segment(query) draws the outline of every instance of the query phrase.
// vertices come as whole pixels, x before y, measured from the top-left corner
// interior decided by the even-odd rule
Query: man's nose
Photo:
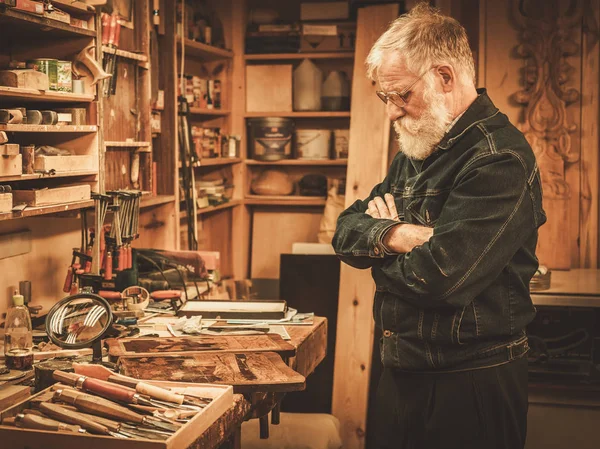
[[[407,114],[406,113],[403,108],[399,107],[392,102],[388,100],[386,108],[386,112],[390,120],[393,122],[400,118]]]

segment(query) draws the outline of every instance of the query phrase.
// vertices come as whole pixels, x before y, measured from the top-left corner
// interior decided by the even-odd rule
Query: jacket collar
[[[478,96],[475,101],[470,105],[459,119],[436,147],[443,150],[447,150],[452,146],[470,129],[479,123],[488,119],[499,113],[499,110],[495,106],[487,94],[486,88],[477,89]]]

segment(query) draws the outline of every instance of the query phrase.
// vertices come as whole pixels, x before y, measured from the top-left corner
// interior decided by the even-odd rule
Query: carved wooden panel
[[[569,118],[567,108],[579,100],[579,92],[572,87],[573,67],[570,63],[570,57],[579,54],[580,47],[574,36],[574,30],[581,22],[581,0],[562,2],[558,0],[513,0],[513,16],[521,29],[520,44],[516,49],[517,55],[526,60],[523,76],[524,88],[515,94],[514,99],[524,107],[524,121],[520,127],[535,152],[540,170],[544,192],[544,205],[548,218],[547,224],[541,228],[537,254],[541,262],[553,268],[566,269],[571,268],[571,256],[567,246],[561,244],[571,232],[569,224],[569,201],[579,201],[572,193],[566,177],[566,166],[580,161],[580,147],[572,144],[572,136],[579,129]]]

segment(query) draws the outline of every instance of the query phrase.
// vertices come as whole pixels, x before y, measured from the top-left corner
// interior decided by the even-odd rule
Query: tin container
[[[62,61],[58,60],[57,63],[57,90],[64,92],[73,92],[72,83],[72,63],[69,61]]]
[[[294,129],[294,123],[292,119],[277,117],[267,117],[263,118],[251,118],[247,120],[248,134],[249,136],[248,145],[249,153],[254,160],[273,161],[292,158],[292,137]]]
[[[323,129],[299,129],[295,131],[296,141],[296,153],[298,159],[307,159],[311,160],[320,159],[329,159],[331,136],[331,131]]]
[[[41,58],[37,59],[31,60],[27,62],[27,68],[28,68],[44,73],[48,76],[49,82],[49,89],[54,91],[58,90],[58,59]]]

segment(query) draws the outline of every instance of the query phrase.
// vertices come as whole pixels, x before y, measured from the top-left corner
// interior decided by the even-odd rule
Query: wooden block
[[[282,65],[248,65],[246,68],[246,110],[249,112],[292,112],[292,65],[286,64]]]
[[[85,108],[59,108],[54,110],[59,114],[63,113],[67,113],[71,115],[71,124],[76,125],[86,125],[87,121],[86,116],[87,116]],[[60,116],[59,119],[60,122]]]
[[[96,156],[88,155],[58,156],[42,156],[36,156],[34,160],[34,169],[38,171],[43,171],[54,170],[61,173],[68,172],[82,171],[97,170],[98,166],[98,159]]]
[[[4,70],[0,71],[0,85],[10,87],[32,89],[45,90],[49,90],[49,80],[47,74],[30,69],[15,69],[13,70]]]
[[[10,406],[16,403],[24,400],[31,395],[31,389],[29,386],[13,385],[8,385],[0,387],[0,411],[5,409]]]
[[[6,157],[0,157],[0,178],[4,176],[16,176],[22,174],[22,157],[19,153],[19,155]]]
[[[11,211],[13,198],[12,197],[12,193],[0,193],[0,213],[6,213]]]
[[[5,144],[0,144],[0,156],[15,156],[19,154],[20,154],[20,148],[18,144],[11,144],[7,143]]]
[[[91,198],[91,189],[89,185],[76,185],[64,187],[36,190],[14,190],[13,195],[15,204],[25,203],[29,206],[38,206],[73,202],[78,201],[87,200]]]
[[[3,144],[8,142],[8,138],[6,132],[4,131],[0,131],[0,144]]]

